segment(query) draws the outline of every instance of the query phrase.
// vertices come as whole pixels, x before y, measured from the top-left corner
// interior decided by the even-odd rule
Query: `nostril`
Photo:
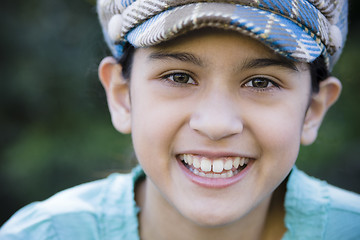
[[[195,130],[198,133],[214,141],[217,141],[240,133],[243,131],[243,127],[242,120],[232,115],[225,116],[222,114],[221,116],[217,115],[218,116],[208,116],[210,117],[202,116],[195,116],[191,118],[189,124],[191,129]]]

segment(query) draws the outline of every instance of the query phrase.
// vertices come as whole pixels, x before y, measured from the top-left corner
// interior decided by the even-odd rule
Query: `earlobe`
[[[325,115],[328,110],[337,100],[340,95],[342,87],[341,82],[336,78],[331,76],[321,82],[320,83],[319,93],[314,93],[311,99],[310,105],[307,111],[304,122],[302,131],[301,142],[304,145],[308,145],[313,143],[316,139],[318,133],[318,129],[320,128],[322,121]]]
[[[115,59],[111,57],[108,57],[103,59],[99,66],[99,78],[103,86],[106,93],[108,105],[114,127],[120,132],[125,133],[131,133],[131,111],[129,87],[128,81],[125,80],[122,75],[122,69],[121,65],[117,63]]]

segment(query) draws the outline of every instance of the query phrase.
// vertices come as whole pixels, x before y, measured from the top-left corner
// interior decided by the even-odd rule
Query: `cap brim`
[[[291,59],[306,62],[311,62],[323,53],[325,48],[323,44],[312,34],[305,28],[282,16],[266,11],[251,7],[226,3],[214,3],[202,2],[181,6],[167,10],[149,19],[129,32],[125,37],[134,47],[145,47],[152,46],[171,39],[187,32],[197,29],[207,27],[212,27],[235,30],[255,38],[259,40],[274,51]]]

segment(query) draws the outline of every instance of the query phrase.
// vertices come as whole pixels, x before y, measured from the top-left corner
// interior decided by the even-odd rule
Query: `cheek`
[[[257,139],[263,152],[270,153],[277,156],[278,159],[287,159],[295,161],[297,157],[300,145],[300,140],[304,114],[302,109],[304,107],[296,107],[293,105],[282,104],[270,109],[265,109],[261,110],[262,116],[254,117],[255,120],[253,132]],[[258,111],[254,114],[260,113]]]
[[[181,106],[177,106],[161,99],[153,94],[148,94],[140,91],[132,96],[134,100],[132,103],[132,107],[131,111],[132,115],[132,136],[134,148],[138,159],[144,167],[150,162],[158,168],[169,167],[170,158],[172,157],[172,148],[173,140],[184,122],[184,111],[181,111]]]

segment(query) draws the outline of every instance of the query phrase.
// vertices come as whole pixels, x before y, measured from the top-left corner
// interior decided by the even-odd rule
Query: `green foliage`
[[[103,90],[97,76],[97,66],[103,56],[108,55],[97,19],[94,1],[59,1],[31,0],[20,4],[13,3],[0,10],[3,27],[0,46],[3,59],[1,66],[2,86],[0,90],[0,105],[1,109],[0,120],[0,200],[3,206],[0,210],[0,224],[16,210],[29,202],[46,198],[58,191],[80,183],[104,177],[113,171],[125,171],[135,164],[131,160],[132,154],[130,137],[117,133],[111,124]]]

